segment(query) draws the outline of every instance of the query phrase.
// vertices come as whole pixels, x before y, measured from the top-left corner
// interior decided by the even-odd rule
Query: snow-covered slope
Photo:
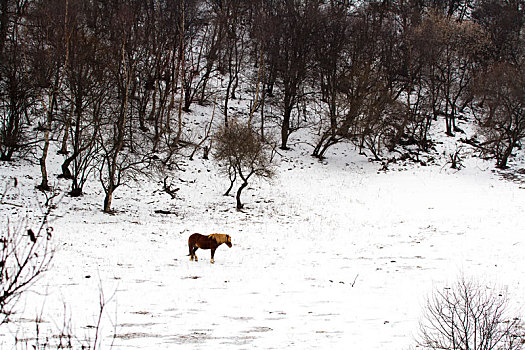
[[[299,143],[282,155],[277,178],[270,183],[254,181],[243,195],[246,206],[245,212],[235,211],[233,198],[221,196],[229,182],[218,173],[215,162],[198,159],[186,161],[185,172],[174,171],[168,179],[180,189],[177,200],[162,191],[162,179],[141,179],[117,190],[114,204],[117,215],[108,215],[101,212],[103,196],[97,182],[89,183],[82,198],[62,197],[52,215],[53,239],[56,249],[52,268],[20,301],[12,323],[0,327],[2,348],[10,348],[16,334],[21,340],[35,337],[35,317],[42,314],[41,335],[61,328],[65,319],[71,319],[73,334],[81,340],[87,337],[93,340],[99,309],[99,295],[102,290],[107,301],[101,329],[103,348],[127,349],[328,349],[408,349],[412,347],[425,298],[433,289],[446,287],[462,274],[507,289],[516,311],[524,307],[525,287],[524,242],[525,232],[525,192],[522,184],[505,180],[491,171],[491,164],[472,157],[465,161],[466,168],[456,173],[443,164],[378,172],[380,166],[357,155],[349,145],[339,144],[323,163],[311,158],[308,146]],[[18,177],[18,187],[9,189],[9,204],[0,205],[3,226],[25,217],[36,218],[43,196],[33,189],[39,181],[38,166],[22,162],[17,164],[0,164],[0,183],[7,184],[10,177]],[[199,262],[188,261],[187,237],[194,232],[231,234],[233,243],[231,250],[223,245],[216,252],[214,265],[210,264],[209,251],[197,251]],[[52,174],[58,174],[58,162],[52,163]],[[55,180],[58,187],[67,189],[67,183]],[[157,214],[156,210],[170,211],[174,214]]]

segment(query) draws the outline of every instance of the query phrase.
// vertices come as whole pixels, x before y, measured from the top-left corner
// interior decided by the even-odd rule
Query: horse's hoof
[[[211,259],[210,263],[211,262],[213,265],[214,263],[214,259]]]

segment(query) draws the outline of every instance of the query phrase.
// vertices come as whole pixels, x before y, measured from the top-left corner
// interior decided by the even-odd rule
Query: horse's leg
[[[211,251],[211,261],[210,261],[213,265],[214,261],[214,257],[215,249],[212,248]]]
[[[194,252],[192,248],[192,246],[193,245],[189,244],[189,249],[190,261],[193,261],[194,259]]]
[[[198,261],[198,259],[196,255],[196,250],[197,252],[198,247],[195,246],[193,249],[193,254],[195,261]]]

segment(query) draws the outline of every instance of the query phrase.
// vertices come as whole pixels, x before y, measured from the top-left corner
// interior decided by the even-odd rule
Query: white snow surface
[[[182,171],[174,171],[155,178],[142,178],[116,190],[113,204],[117,215],[102,214],[103,194],[97,182],[88,183],[83,198],[62,197],[51,217],[55,252],[51,269],[19,300],[11,322],[0,328],[1,349],[12,349],[14,338],[35,339],[35,317],[42,316],[40,335],[58,333],[66,320],[71,320],[72,332],[78,340],[94,339],[101,291],[107,302],[100,329],[103,348],[136,349],[413,349],[426,297],[436,288],[445,288],[463,275],[507,291],[513,311],[521,312],[525,305],[525,185],[509,181],[492,171],[494,164],[475,158],[468,158],[462,171],[452,171],[445,163],[428,166],[398,166],[385,173],[347,144],[337,145],[322,163],[309,156],[312,147],[297,142],[291,151],[283,152],[277,177],[270,182],[253,181],[242,196],[247,208],[242,212],[235,210],[234,198],[223,196],[229,181],[218,172],[214,160],[186,160]],[[37,221],[43,196],[33,188],[41,181],[36,163],[0,163],[0,180],[4,187],[15,176],[19,186],[9,189],[9,204],[0,205],[3,228],[24,218],[28,226]],[[199,262],[189,261],[187,239],[191,233],[226,233],[232,236],[233,248],[222,245],[215,253],[215,264],[210,264],[210,251],[198,250]],[[60,157],[53,155],[50,178],[65,191],[69,183],[57,179]],[[162,177],[169,174],[169,181],[181,189],[175,200],[162,190]],[[154,213],[158,209],[172,211],[172,215]]]

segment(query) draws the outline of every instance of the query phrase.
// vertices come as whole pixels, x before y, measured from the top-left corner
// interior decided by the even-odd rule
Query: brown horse
[[[188,242],[190,257],[190,261],[199,261],[195,253],[198,248],[205,249],[211,249],[211,263],[214,264],[214,254],[216,249],[224,242],[228,247],[232,248],[231,238],[229,235],[223,234],[212,234],[207,236],[195,233],[189,237]]]

